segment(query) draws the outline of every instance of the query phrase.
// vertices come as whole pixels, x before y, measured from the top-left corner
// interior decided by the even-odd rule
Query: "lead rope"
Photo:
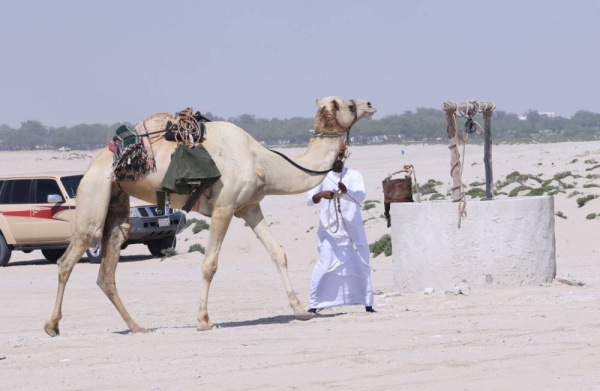
[[[340,220],[353,248],[359,257],[360,261],[368,267],[373,271],[376,271],[363,257],[357,247],[350,234],[346,223],[341,212],[341,196],[339,191],[334,191],[333,199],[329,200],[328,211],[328,226],[332,225],[331,224],[331,204],[332,200],[335,203],[334,206],[336,222],[336,226],[335,231],[329,231],[332,233],[338,232],[340,225]],[[357,206],[361,207],[361,204],[356,201],[350,195],[346,194]],[[331,180],[331,178],[327,177],[328,178]],[[341,183],[341,176],[340,181]]]
[[[464,161],[466,150],[466,144],[470,134],[476,132],[480,134],[482,128],[480,124],[473,120],[473,116],[477,113],[470,113],[466,111],[459,110],[460,117],[467,117],[465,125],[464,137],[459,134],[459,138],[462,142],[462,148],[460,181],[461,197],[458,203],[458,227],[460,230],[462,219],[467,216],[466,207],[465,186],[463,182]],[[454,116],[455,128],[456,130],[456,116]],[[454,169],[454,166],[451,171]]]

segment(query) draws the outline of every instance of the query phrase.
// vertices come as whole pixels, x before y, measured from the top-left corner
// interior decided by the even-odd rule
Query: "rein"
[[[353,125],[358,121],[357,106],[354,100],[349,100],[353,103],[349,108],[353,114],[354,118],[350,125],[343,131],[336,133],[328,134],[320,132],[314,132],[314,137],[327,138],[335,138],[345,134],[346,136],[345,144],[347,147],[350,143],[350,131]],[[295,167],[307,173],[315,175],[321,175],[326,174],[332,171],[333,167],[326,170],[318,171],[312,170],[301,166],[282,153],[271,149],[267,149],[270,151],[284,158],[284,159]],[[343,171],[343,165],[342,167],[342,173]]]

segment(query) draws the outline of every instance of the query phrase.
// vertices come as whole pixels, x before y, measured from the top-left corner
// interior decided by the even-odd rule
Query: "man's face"
[[[342,159],[343,158],[343,154],[342,157],[338,157],[332,166],[332,170],[337,173],[339,173],[342,171],[344,163]]]

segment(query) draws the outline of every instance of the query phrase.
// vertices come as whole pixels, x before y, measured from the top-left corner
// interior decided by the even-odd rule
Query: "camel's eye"
[[[371,108],[372,106],[371,107],[371,102],[367,102],[367,107]]]

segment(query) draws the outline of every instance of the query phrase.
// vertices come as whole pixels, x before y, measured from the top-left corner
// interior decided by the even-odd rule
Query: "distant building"
[[[546,116],[550,118],[555,118],[555,112],[539,112],[537,113],[541,116]],[[527,120],[527,115],[522,115],[518,117],[521,120]]]

